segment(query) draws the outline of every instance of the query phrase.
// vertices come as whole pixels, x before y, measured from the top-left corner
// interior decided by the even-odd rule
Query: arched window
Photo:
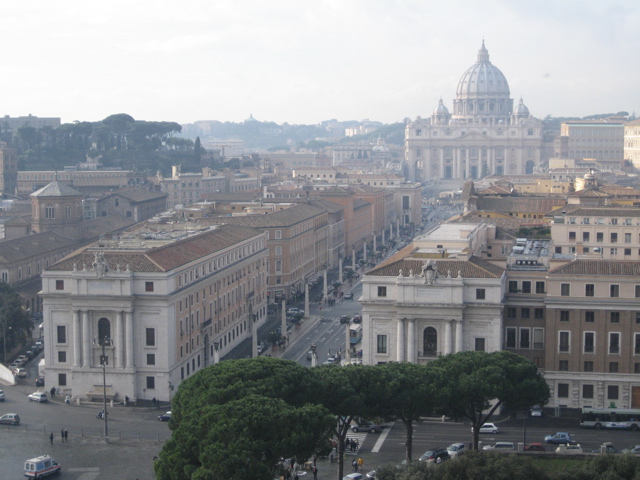
[[[48,219],[54,219],[55,217],[55,209],[53,205],[51,204],[47,204],[45,207],[45,218]]]
[[[110,327],[110,321],[106,318],[100,318],[98,322],[98,340],[101,345],[105,339],[111,340]]]
[[[437,352],[437,331],[432,327],[427,327],[424,331],[423,335],[424,351],[424,356],[436,356]]]

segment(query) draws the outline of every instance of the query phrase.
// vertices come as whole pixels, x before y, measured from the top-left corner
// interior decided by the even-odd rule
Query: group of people
[[[352,439],[346,438],[345,443],[345,451],[357,452],[355,451],[357,451],[359,447],[359,443],[358,439]]]
[[[68,431],[65,429],[61,429],[60,433],[61,437],[61,442],[68,442]],[[54,436],[53,432],[51,432],[49,437],[51,445],[54,441]]]
[[[356,460],[355,458],[352,463],[352,467],[354,472],[357,472],[363,468],[364,464],[364,461],[361,457]]]

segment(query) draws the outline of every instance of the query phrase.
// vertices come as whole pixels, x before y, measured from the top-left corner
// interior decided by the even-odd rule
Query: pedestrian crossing
[[[345,455],[357,455],[359,450],[364,442],[366,438],[368,432],[354,432],[350,430],[346,437],[345,442]]]

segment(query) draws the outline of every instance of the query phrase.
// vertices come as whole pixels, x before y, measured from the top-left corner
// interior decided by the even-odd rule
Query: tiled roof
[[[459,271],[463,278],[499,278],[504,274],[504,269],[498,266],[492,264],[478,257],[472,257],[468,260],[450,259],[439,259],[435,260],[438,272],[442,276],[446,276],[449,271],[452,277],[457,277]],[[399,276],[401,270],[404,277],[408,276],[410,271],[415,275],[419,275],[422,271],[424,260],[418,260],[409,258],[405,258],[388,264],[383,264],[366,273],[367,276],[378,276],[395,277]]]
[[[322,213],[326,213],[326,209],[308,204],[299,204],[273,213],[258,215],[251,215],[231,217],[216,217],[202,218],[195,220],[200,224],[204,225],[225,224],[244,225],[255,228],[285,228],[321,215]]]
[[[319,199],[311,202],[311,204],[327,210],[330,213],[335,213],[346,210],[344,206],[337,204],[328,200]]]
[[[124,229],[136,223],[136,221],[132,218],[126,218],[116,214],[96,218],[82,223],[82,230],[83,238],[88,241],[92,241],[98,238],[101,234],[116,232]]]
[[[140,188],[129,188],[113,192],[108,194],[101,198],[102,200],[111,196],[120,196],[126,198],[132,202],[142,202],[167,197],[168,195],[167,193],[159,192],[155,192]]]
[[[45,252],[54,251],[58,249],[71,248],[77,244],[77,240],[51,232],[38,233],[0,242],[0,263],[4,264],[15,263],[19,263],[34,256],[44,254]]]
[[[640,261],[626,261],[604,260],[576,260],[559,267],[549,272],[549,275],[593,275],[616,276],[640,276]]]
[[[83,197],[84,195],[80,192],[67,185],[56,180],[50,183],[44,187],[30,194],[31,197],[59,197],[78,196]]]
[[[119,267],[122,271],[129,265],[130,270],[136,272],[167,272],[186,264],[260,234],[257,230],[243,226],[223,225],[215,229],[162,246],[145,251],[103,250],[104,258],[111,270],[115,270]],[[55,271],[68,271],[76,268],[80,270],[90,269],[94,261],[94,253],[85,248],[68,256],[48,269]]]
[[[546,213],[551,211],[558,207],[566,205],[566,201],[564,198],[550,197],[516,197],[492,198],[480,197],[477,202],[477,210],[507,213],[511,212],[516,213],[528,213],[533,212],[542,213]]]
[[[566,210],[565,216],[579,216],[602,217],[636,217],[640,216],[640,208],[634,207],[618,207],[614,208],[608,207],[589,207],[577,206],[574,208],[567,208]]]

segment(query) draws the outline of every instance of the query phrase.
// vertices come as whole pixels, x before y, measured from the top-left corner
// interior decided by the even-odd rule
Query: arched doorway
[[[437,331],[432,327],[426,327],[423,333],[423,344],[424,356],[429,357],[437,356]]]
[[[100,345],[106,340],[111,340],[110,325],[110,321],[106,318],[99,318],[98,325],[98,341]]]

